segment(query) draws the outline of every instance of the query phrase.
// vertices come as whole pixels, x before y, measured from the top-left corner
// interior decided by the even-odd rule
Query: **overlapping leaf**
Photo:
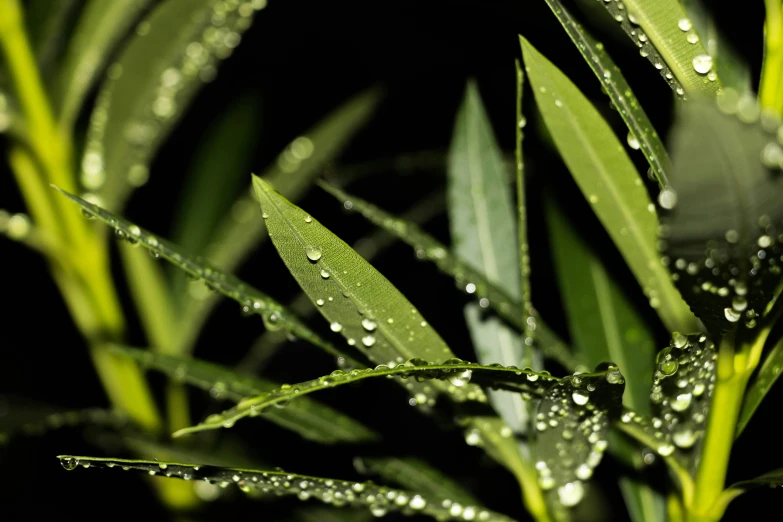
[[[783,150],[773,134],[757,123],[758,107],[751,98],[736,99],[728,95],[718,99],[718,106],[708,101],[694,101],[681,107],[671,136],[673,168],[670,180],[676,195],[676,204],[662,216],[660,247],[679,287],[694,311],[714,335],[718,336],[740,322],[751,329],[773,296],[781,280],[780,258],[783,253],[781,233],[783,229],[783,177],[778,169],[783,168]]]
[[[143,367],[160,371],[176,381],[184,382],[209,392],[213,399],[227,399],[239,403],[243,398],[257,395],[277,389],[279,384],[263,379],[241,375],[223,367],[191,358],[159,354],[154,352],[123,347],[114,347],[116,351],[132,358]],[[287,407],[268,411],[267,419],[295,432],[307,439],[324,443],[359,442],[377,439],[378,435],[357,421],[330,407],[309,398],[305,398]]]
[[[289,473],[282,471],[270,471],[224,468],[167,462],[71,456],[64,455],[58,457],[65,470],[73,470],[80,466],[84,468],[102,468],[139,471],[147,474],[186,480],[202,480],[224,487],[234,484],[246,494],[262,494],[279,496],[293,495],[302,500],[312,499],[337,506],[363,507],[370,510],[375,516],[382,516],[388,512],[397,511],[407,514],[423,514],[442,520],[463,520],[467,518],[492,522],[513,522],[508,516],[471,506],[464,506],[449,499],[426,497],[417,493],[378,486],[369,482],[358,482],[329,479]]]
[[[658,226],[655,209],[640,178],[627,154],[606,122],[572,82],[524,38],[520,37],[527,72],[542,116],[567,167],[622,255],[666,327],[673,331],[695,331],[695,320],[672,283],[667,269],[661,265],[656,248],[656,234]]]
[[[764,398],[778,379],[783,373],[783,341],[778,341],[778,343],[770,350],[752,382],[749,385],[745,395],[742,407],[737,423],[736,434],[737,438],[742,433],[758,407]]]

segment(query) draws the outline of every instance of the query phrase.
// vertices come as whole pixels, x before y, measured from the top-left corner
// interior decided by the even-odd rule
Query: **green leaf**
[[[605,363],[596,368],[597,374],[578,374],[556,381],[548,390],[538,406],[535,426],[537,438],[535,448],[539,484],[542,489],[554,491],[560,504],[566,507],[573,507],[582,501],[585,491],[584,481],[588,480],[599,463],[607,446],[607,436],[611,421],[619,416],[622,406],[622,399],[625,382],[617,367]]]
[[[444,273],[454,278],[459,289],[479,298],[479,305],[483,302],[494,310],[505,320],[519,329],[523,329],[522,303],[511,298],[504,289],[493,284],[482,274],[471,266],[455,256],[441,243],[424,232],[414,223],[396,218],[368,202],[346,193],[321,181],[320,186],[343,203],[345,207],[358,211],[368,220],[414,248],[418,258],[432,262]],[[537,334],[543,353],[559,361],[567,368],[575,368],[579,364],[569,352],[562,340],[545,324],[541,318],[536,317],[535,321]]]
[[[508,289],[510,299],[520,301],[520,274],[517,250],[508,246],[514,244],[517,238],[508,174],[503,161],[502,153],[496,141],[476,84],[469,81],[455,122],[447,169],[448,178],[449,220],[454,254],[485,276],[489,283]],[[520,335],[495,316],[482,317],[480,305],[472,303],[465,307],[464,313],[478,359],[482,364],[499,363],[505,365],[531,366],[532,355],[526,352]],[[507,392],[492,392],[490,396],[493,406],[515,433],[527,432],[527,409],[521,397]]]
[[[674,332],[670,346],[660,351],[656,358],[657,367],[654,376],[650,397],[657,419],[663,419],[662,428],[666,436],[661,442],[667,446],[658,446],[659,455],[677,449],[679,462],[694,472],[698,465],[709,412],[716,373],[717,355],[714,344],[703,334],[686,335]]]
[[[48,79],[56,70],[61,53],[70,34],[68,28],[81,9],[81,0],[25,0],[24,5],[24,20],[29,39],[35,53],[38,67],[44,79]]]
[[[99,93],[96,107],[92,114],[82,164],[82,183],[86,189],[96,192],[108,208],[119,208],[132,189],[146,183],[150,163],[157,150],[203,84],[213,79],[220,61],[228,57],[239,43],[243,32],[251,25],[254,12],[254,3],[239,4],[225,0],[206,3],[202,0],[170,0],[159,4],[137,29],[136,36],[126,45],[116,63],[112,65]],[[266,4],[257,3],[256,9]]]
[[[653,375],[655,348],[652,333],[627,298],[619,284],[613,279],[585,238],[567,217],[563,208],[549,195],[545,205],[550,238],[558,281],[575,349],[582,354],[589,365],[594,366],[605,361],[612,361],[622,369],[627,379],[626,392],[623,398],[626,406],[643,415],[649,415],[649,384]]]
[[[654,361],[654,340],[647,326],[593,251],[566,216],[562,207],[551,197],[547,197],[545,205],[549,227],[549,239],[553,249],[556,272],[574,346],[592,366],[604,361],[614,361],[624,372],[627,380],[623,402],[629,407],[644,415],[649,415],[649,384],[652,380]],[[623,476],[619,482],[633,521],[658,520],[654,516],[660,512],[663,500],[660,495],[640,481]],[[613,448],[630,461],[639,448]]]
[[[478,505],[479,503],[472,494],[459,483],[422,460],[414,457],[397,458],[379,457],[358,459],[356,466],[361,471],[365,470],[378,475],[384,479],[403,486],[427,496],[443,498],[448,498],[462,505]]]
[[[668,271],[660,262],[655,243],[658,225],[654,207],[629,157],[609,126],[592,105],[568,78],[524,39],[520,37],[527,72],[542,116],[567,167],[627,263],[666,327],[671,331],[694,331],[696,327],[694,318],[672,283]]]
[[[747,389],[737,424],[735,437],[739,437],[752,417],[766,395],[783,372],[783,340],[779,340],[767,355],[754,379]]]
[[[706,49],[715,62],[715,68],[725,88],[732,88],[739,92],[752,91],[750,68],[745,60],[719,30],[703,0],[681,0],[682,5],[686,12],[690,21],[698,34],[704,37],[704,44]]]
[[[293,140],[281,154],[279,159],[261,175],[275,184],[284,196],[294,201],[303,195],[326,163],[339,155],[354,135],[368,120],[376,108],[381,97],[381,91],[376,88],[361,92],[336,109],[304,134]],[[263,220],[257,220],[258,204],[251,195],[242,195],[232,206],[231,210],[215,227],[204,255],[228,273],[236,270],[249,254],[266,236]],[[182,338],[181,344],[184,352],[190,352],[200,330],[217,301],[216,297],[203,296],[203,299],[191,299],[183,313]]]
[[[119,412],[97,408],[90,408],[81,410],[59,411],[52,413],[48,412],[42,415],[37,413],[24,416],[24,422],[10,424],[6,421],[0,427],[0,446],[19,436],[45,435],[49,432],[63,428],[81,426],[103,426],[118,429],[128,426],[129,418]]]
[[[322,315],[329,321],[332,331],[340,333],[351,346],[355,346],[372,361],[379,364],[419,357],[429,360],[442,360],[453,357],[453,353],[443,340],[404,296],[385,278],[351,248],[312,217],[276,192],[264,181],[254,176],[253,181],[271,239],[289,270]]]
[[[670,198],[670,210],[663,215],[660,247],[679,287],[694,311],[716,338],[740,322],[752,329],[781,282],[780,258],[783,252],[779,234],[783,225],[783,178],[777,170],[783,162],[783,148],[775,141],[774,128],[767,131],[758,122],[758,106],[752,97],[737,98],[727,93],[715,104],[709,101],[694,101],[680,107],[671,136],[673,167],[671,178],[673,192]]]
[[[531,343],[535,340],[536,320],[535,310],[533,306],[530,282],[530,276],[531,272],[528,239],[526,199],[523,150],[522,146],[523,138],[523,128],[526,122],[523,112],[524,75],[520,61],[515,59],[515,66],[517,83],[516,102],[515,149],[515,178],[517,201],[517,234],[518,256],[520,287],[520,294],[523,310],[525,315],[523,329],[526,344]]]
[[[162,257],[194,278],[202,280],[207,287],[239,302],[242,306],[243,313],[261,315],[267,329],[277,329],[284,328],[293,334],[321,348],[335,357],[345,357],[348,361],[353,362],[351,358],[340,351],[309,328],[280,304],[258,290],[244,283],[235,277],[217,270],[202,258],[189,256],[181,252],[175,245],[100,207],[55,187],[60,192],[81,208],[86,217],[94,217],[113,228],[117,237],[128,241],[132,244],[142,246],[151,252],[154,257]]]
[[[611,2],[603,2],[604,6],[640,50],[640,54],[645,57],[660,71],[661,75],[679,96],[690,95],[713,95],[722,87],[716,72],[712,66],[712,58],[708,54],[681,4],[678,0],[616,0]]]
[[[661,188],[668,186],[667,173],[671,166],[669,158],[661,140],[623,75],[621,71],[606,52],[603,45],[592,37],[572,16],[559,0],[546,0],[550,8],[601,83],[612,103],[619,113],[629,130],[628,143],[631,148],[640,149],[650,165],[650,174],[656,178]]]
[[[102,458],[63,455],[58,457],[65,470],[73,470],[80,466],[87,468],[108,468],[139,471],[148,474],[187,480],[203,480],[226,487],[233,483],[244,493],[260,493],[277,496],[296,495],[300,500],[315,499],[338,506],[365,507],[378,517],[393,511],[424,514],[442,520],[465,520],[465,513],[469,513],[468,517],[489,522],[511,522],[510,517],[471,506],[463,506],[446,499],[428,497],[412,492],[383,487],[367,482],[356,482],[321,478],[278,471],[235,469],[168,462]]]
[[[486,396],[480,391],[466,385],[471,382],[500,389],[505,389],[522,393],[528,396],[543,396],[550,383],[558,380],[546,372],[537,373],[527,369],[521,370],[515,366],[505,367],[498,365],[482,365],[451,358],[439,364],[433,364],[417,358],[393,366],[382,364],[374,368],[356,369],[349,372],[336,370],[329,375],[305,382],[287,386],[246,399],[233,408],[218,414],[211,415],[199,425],[178,431],[175,436],[183,435],[195,432],[233,426],[237,420],[263,414],[272,405],[285,405],[292,401],[312,393],[372,378],[396,376],[406,379],[413,377],[420,382],[430,380],[448,381],[448,390],[456,401],[471,401],[486,402]],[[592,375],[603,378],[607,371],[603,371]],[[419,403],[427,402],[426,397],[416,398]]]
[[[750,489],[755,487],[768,486],[783,486],[783,468],[779,468],[759,476],[752,479],[740,481],[731,485],[728,489]]]
[[[266,380],[239,374],[223,367],[192,358],[160,354],[149,351],[117,346],[113,350],[131,358],[144,368],[159,371],[176,381],[186,383],[209,392],[212,399],[227,399],[238,403],[245,397],[258,395],[279,388],[279,384]],[[269,420],[310,440],[323,443],[353,443],[377,439],[378,435],[354,419],[312,399],[306,398],[292,404],[288,407],[267,412]]]
[[[58,108],[60,126],[65,129],[71,128],[88,94],[119,42],[123,39],[145,9],[151,4],[151,0],[115,0],[108,2],[101,0],[89,0],[81,12],[59,69],[53,92],[53,103]]]

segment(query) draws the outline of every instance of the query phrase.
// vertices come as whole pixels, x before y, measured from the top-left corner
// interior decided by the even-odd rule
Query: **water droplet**
[[[326,270],[324,269],[320,271],[320,274],[323,279],[329,279],[330,275],[330,273]]]
[[[732,308],[728,307],[724,308],[724,315],[726,319],[728,321],[733,323],[739,321],[741,314]]]
[[[330,323],[330,330],[336,333],[341,332],[343,328],[342,324],[336,321]]]
[[[64,469],[69,471],[73,470],[79,465],[79,461],[78,459],[68,458],[62,458],[60,461],[61,465]]]
[[[593,471],[591,467],[586,464],[581,464],[577,469],[575,473],[578,478],[582,480],[587,480],[591,478]]]
[[[370,347],[374,345],[376,341],[376,338],[372,335],[368,335],[362,338],[362,344],[367,347]]]
[[[309,224],[310,223],[312,222],[312,219],[308,214],[304,219],[305,222]]]
[[[680,428],[676,430],[672,436],[672,439],[675,445],[678,447],[686,449],[692,447],[697,439],[697,434],[691,429],[682,425]]]
[[[675,191],[669,186],[665,186],[661,191],[658,197],[658,201],[661,207],[665,209],[669,210],[673,209],[676,205],[677,201],[677,195]]]
[[[326,302],[322,299],[318,299],[317,298],[316,303],[319,306],[323,306],[325,303]]]
[[[674,451],[674,446],[670,444],[662,444],[657,448],[657,452],[662,456],[665,457],[671,455]]]
[[[640,148],[640,143],[634,134],[630,132],[628,132],[627,137],[627,142],[630,148],[634,150],[639,150]]]
[[[572,393],[572,398],[574,402],[578,405],[582,406],[586,404],[589,400],[589,395],[582,393],[578,391],[576,391]]]
[[[376,322],[370,319],[366,318],[362,320],[362,326],[365,330],[370,332],[375,330],[377,326]]]
[[[692,399],[692,393],[683,393],[677,395],[674,400],[672,400],[670,404],[672,409],[676,411],[681,412],[687,409],[691,405]]]
[[[322,257],[322,253],[321,249],[315,246],[307,246],[305,249],[306,255],[308,259],[314,262],[318,261]]]
[[[427,502],[424,498],[417,494],[412,497],[409,503],[409,507],[415,510],[420,510],[426,507]]]
[[[593,194],[591,194],[588,199],[590,203],[594,204],[598,203],[599,199],[597,195]]]
[[[466,370],[455,373],[450,374],[447,379],[451,384],[457,387],[461,387],[469,383],[471,379],[472,375],[472,370],[466,368]]]
[[[683,18],[678,21],[678,26],[681,31],[686,32],[690,31],[692,27],[692,25],[691,21],[687,18]]]
[[[577,505],[582,499],[584,495],[584,488],[581,481],[576,480],[559,487],[557,491],[559,500],[563,506],[570,507]]]
[[[699,39],[698,35],[694,32],[690,32],[686,37],[686,39],[689,43],[694,44],[698,43]]]
[[[713,65],[713,60],[711,56],[706,54],[702,54],[694,57],[692,63],[694,70],[699,74],[703,75],[708,73],[711,69]]]

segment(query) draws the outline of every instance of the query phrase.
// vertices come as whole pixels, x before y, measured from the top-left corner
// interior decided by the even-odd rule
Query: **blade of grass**
[[[620,70],[605,51],[603,44],[594,39],[572,16],[559,0],[546,0],[548,5],[602,85],[611,101],[618,111],[629,130],[629,145],[642,151],[650,166],[651,172],[662,188],[668,185],[667,173],[671,166],[669,158],[661,140]]]
[[[767,355],[754,379],[747,389],[737,424],[735,437],[739,437],[752,417],[756,410],[779,377],[783,372],[783,339],[781,339],[774,346]]]
[[[507,516],[469,506],[456,505],[448,499],[427,498],[414,492],[396,490],[367,483],[329,479],[289,473],[282,471],[253,470],[194,465],[169,462],[103,458],[63,455],[58,457],[65,470],[73,470],[80,466],[87,468],[108,468],[139,471],[144,473],[186,480],[202,480],[221,485],[235,484],[242,491],[248,493],[256,492],[279,495],[295,495],[302,500],[313,498],[328,504],[363,507],[368,508],[375,516],[382,516],[388,512],[407,509],[442,520],[464,520],[465,512],[472,513],[469,517],[490,522],[513,522]]]
[[[265,379],[239,374],[227,368],[193,358],[169,355],[127,347],[115,346],[114,351],[131,358],[143,368],[158,371],[178,382],[185,383],[207,391],[213,399],[225,399],[235,402],[240,402],[246,397],[257,395],[277,389],[280,385]],[[377,439],[379,435],[352,418],[312,399],[307,398],[303,401],[297,401],[284,408],[269,410],[268,415],[269,420],[310,440],[327,444],[364,442]]]
[[[783,3],[776,0],[765,0],[766,14],[764,29],[765,43],[764,54],[759,92],[761,106],[768,109],[779,118],[783,117],[783,68]]]
[[[604,119],[569,79],[522,37],[520,37],[526,67],[539,109],[561,155],[577,184],[623,256],[649,300],[669,330],[690,332],[697,330],[695,319],[671,281],[669,273],[662,264],[656,248],[657,220],[654,207],[629,157]]]

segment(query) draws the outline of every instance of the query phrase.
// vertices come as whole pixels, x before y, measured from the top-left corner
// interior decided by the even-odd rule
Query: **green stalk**
[[[783,4],[778,0],[765,0],[766,16],[764,31],[765,35],[765,47],[759,91],[759,98],[762,108],[770,110],[779,117],[783,117]]]

